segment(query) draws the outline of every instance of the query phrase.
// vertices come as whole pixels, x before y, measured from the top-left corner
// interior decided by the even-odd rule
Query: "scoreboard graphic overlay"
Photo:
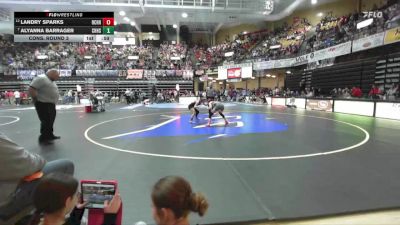
[[[114,12],[14,12],[14,42],[112,42],[114,37]]]

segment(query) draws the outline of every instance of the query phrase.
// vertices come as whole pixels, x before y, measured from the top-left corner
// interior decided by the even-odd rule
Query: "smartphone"
[[[116,192],[117,184],[115,181],[102,181],[86,180],[82,180],[81,183],[81,196],[82,202],[87,202],[86,208],[100,209],[104,208],[104,203],[106,200],[111,201],[114,196]]]

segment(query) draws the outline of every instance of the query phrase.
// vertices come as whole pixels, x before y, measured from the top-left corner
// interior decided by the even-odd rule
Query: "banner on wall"
[[[385,34],[386,33],[382,32],[367,37],[356,40],[353,41],[352,48],[352,52],[356,52],[360,51],[365,50],[383,45]]]
[[[270,61],[255,62],[254,65],[254,70],[260,70],[269,69],[273,69],[274,67],[274,60],[272,60]]]
[[[182,70],[182,77],[185,79],[192,79],[194,75],[194,74],[193,70]]]
[[[224,80],[228,79],[228,70],[230,70],[231,72],[234,71],[229,69],[234,69],[236,72],[239,68],[241,71],[241,78],[251,78],[252,76],[253,68],[253,64],[251,63],[243,63],[241,64],[236,64],[219,66],[218,69],[218,80]],[[236,78],[232,78],[230,79],[234,79]]]
[[[376,117],[400,120],[400,103],[390,102],[377,102],[376,105]]]
[[[313,57],[310,58],[309,62],[313,62],[325,59],[334,58],[338,56],[346,55],[351,53],[351,46],[352,42],[350,41],[345,43],[344,43],[334,46],[327,48],[321,50],[315,51]]]
[[[205,71],[204,73],[204,70],[197,70],[196,69],[195,74],[199,76],[204,75]]]
[[[228,72],[227,77],[229,79],[240,79],[241,77],[241,72],[242,72],[241,68],[231,68],[227,70],[227,74]]]
[[[400,41],[400,27],[396,27],[398,28],[394,28],[386,31],[385,35],[384,44],[389,44]]]
[[[117,70],[76,70],[76,76],[93,77],[102,77],[115,76],[119,76],[120,72]]]
[[[60,69],[59,71],[58,69],[60,77],[71,77],[72,73],[72,70]]]
[[[176,75],[176,71],[174,70],[165,70],[165,74],[168,76],[175,76]]]
[[[25,80],[29,80],[34,78],[38,75],[46,74],[45,73],[45,71],[40,69],[38,70],[19,70],[18,68],[17,73],[17,75],[18,79]]]
[[[307,64],[311,62],[314,62],[331,58],[334,58],[338,56],[349,54],[351,53],[351,49],[352,43],[351,41],[344,43],[334,46],[320,50],[307,54],[294,58],[275,60],[260,62],[254,62],[254,70],[261,70],[277,68],[283,68],[301,65]]]
[[[281,68],[290,67],[294,64],[295,60],[295,58],[291,58],[289,59],[275,60],[274,63],[274,68]]]
[[[132,69],[131,69],[127,71],[127,75],[126,79],[141,79],[143,78],[143,74],[144,70]]]
[[[95,70],[95,76],[100,76],[107,77],[114,76],[118,76],[119,74],[117,70]]]
[[[333,110],[333,100],[325,100],[311,99],[307,99],[306,102],[306,109],[316,110],[323,111],[327,111],[332,112]]]
[[[291,66],[295,66],[307,64],[309,63],[310,59],[314,58],[314,53],[308,53],[310,54],[306,54],[301,56],[296,57],[295,60],[294,64]]]

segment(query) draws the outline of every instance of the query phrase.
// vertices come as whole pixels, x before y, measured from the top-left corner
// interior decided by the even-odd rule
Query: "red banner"
[[[228,77],[227,75],[228,79],[236,79],[241,78],[241,72],[242,74],[241,68],[229,68],[231,69],[227,69]]]
[[[127,71],[127,75],[126,79],[142,79],[143,77],[143,70],[136,70],[132,69]]]

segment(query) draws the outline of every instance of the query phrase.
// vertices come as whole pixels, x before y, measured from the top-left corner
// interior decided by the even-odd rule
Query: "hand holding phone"
[[[104,213],[116,214],[119,210],[121,205],[121,198],[119,193],[117,190],[117,192],[114,196],[111,201],[106,200],[104,203]]]

